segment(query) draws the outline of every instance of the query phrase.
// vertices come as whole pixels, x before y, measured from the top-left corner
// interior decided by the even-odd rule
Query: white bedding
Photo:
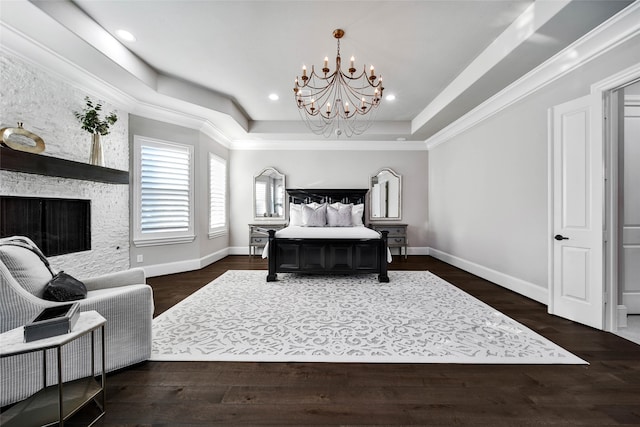
[[[363,226],[341,227],[316,227],[294,226],[289,226],[277,231],[276,232],[276,237],[285,238],[333,238],[356,239],[361,238],[366,239],[379,238],[380,234],[374,230]]]
[[[315,227],[293,226],[289,226],[275,232],[275,236],[281,238],[312,238],[355,239],[372,239],[379,238],[380,234],[374,230],[363,226],[341,227]],[[263,249],[262,258],[268,258],[268,242]],[[387,247],[387,260],[390,264],[392,260],[391,251]]]

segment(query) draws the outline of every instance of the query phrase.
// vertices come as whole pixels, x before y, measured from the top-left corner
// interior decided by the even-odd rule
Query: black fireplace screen
[[[0,237],[6,237],[18,235],[28,237],[36,243],[46,256],[53,256],[89,250],[91,249],[91,227],[90,200],[26,197],[0,196]]]

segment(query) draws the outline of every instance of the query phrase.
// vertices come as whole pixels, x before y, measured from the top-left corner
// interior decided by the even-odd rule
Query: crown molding
[[[155,120],[160,120],[165,122],[198,130],[229,149],[231,140],[217,127],[209,120],[201,116],[174,109],[168,108],[155,104],[140,101],[82,68],[33,39],[3,22],[0,22],[0,32],[2,36],[2,44],[0,44],[0,52],[8,56],[13,57],[55,77],[71,87],[98,97],[120,109],[126,110],[128,113]]]
[[[513,104],[523,99],[551,83],[588,63],[603,54],[616,47],[640,33],[640,2],[635,2],[539,66],[463,116],[425,141],[428,151],[475,126]]]
[[[211,121],[207,120],[201,125],[200,130],[201,132],[214,140],[222,145],[227,149],[231,149],[232,141],[217,127],[211,122]]]
[[[233,126],[231,133],[241,134],[239,139],[232,139],[219,127],[206,117],[207,111],[200,107],[194,107],[195,113],[187,111],[191,107],[186,103],[176,103],[184,105],[184,109],[171,108],[149,102],[143,102],[104,81],[16,29],[0,21],[0,30],[2,37],[0,52],[13,57],[56,77],[69,86],[101,98],[118,108],[139,116],[197,130],[216,141],[226,148],[232,150],[343,150],[362,151],[366,150],[399,151],[417,151],[426,150],[426,144],[421,141],[399,141],[313,140],[273,141],[242,139],[242,131]],[[222,123],[229,122],[227,118],[221,117]]]
[[[118,108],[129,110],[136,104],[136,100],[118,88],[98,78],[52,50],[0,20],[0,31],[1,37],[0,52],[18,59],[42,71],[54,76],[70,86],[82,91],[96,95]]]
[[[373,141],[351,140],[308,140],[286,141],[243,140],[242,140],[231,141],[230,149],[235,150],[283,150],[318,151],[322,150],[339,151],[426,151],[427,147],[426,143],[421,141]]]
[[[412,134],[416,132],[477,81],[481,77],[491,71],[491,69],[526,41],[570,3],[570,0],[557,0],[550,2],[534,2],[503,32],[479,55],[423,110],[411,121]]]

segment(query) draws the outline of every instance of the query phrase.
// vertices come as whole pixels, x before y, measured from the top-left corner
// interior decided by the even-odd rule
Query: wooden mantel
[[[0,169],[4,170],[42,175],[115,184],[129,184],[129,172],[115,169],[92,165],[84,163],[16,150],[0,145]]]

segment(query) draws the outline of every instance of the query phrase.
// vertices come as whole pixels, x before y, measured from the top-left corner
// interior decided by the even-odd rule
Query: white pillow
[[[324,227],[326,224],[326,204],[320,204],[316,207],[312,207],[312,204],[307,204],[302,206],[302,225],[308,227]]]
[[[302,204],[297,204],[291,203],[289,206],[289,226],[303,226],[302,215]]]
[[[352,227],[352,204],[341,204],[337,206],[334,204],[327,206],[327,220],[328,226],[333,227]]]
[[[352,225],[355,226],[363,226],[364,204],[360,203],[362,204],[357,204],[353,206],[352,211]]]
[[[329,205],[335,208],[339,208],[341,206],[352,206],[351,216],[351,226],[364,226],[363,220],[364,210],[364,204],[359,204],[353,205],[352,203],[346,204],[340,202],[336,202]]]

